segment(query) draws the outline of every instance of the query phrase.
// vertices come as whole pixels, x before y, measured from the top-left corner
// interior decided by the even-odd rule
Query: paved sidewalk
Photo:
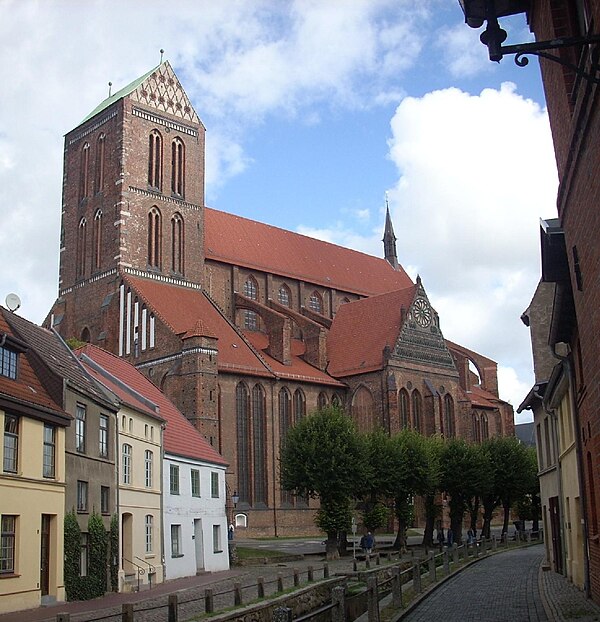
[[[163,622],[166,618],[166,605],[169,594],[177,593],[180,601],[188,603],[180,607],[180,620],[184,621],[204,611],[203,597],[206,588],[211,588],[217,593],[233,589],[234,582],[242,583],[245,603],[256,596],[256,585],[258,577],[263,577],[267,585],[266,594],[273,593],[279,572],[285,576],[285,587],[291,586],[294,568],[304,575],[302,582],[306,582],[306,574],[309,566],[314,567],[315,579],[322,579],[324,560],[323,555],[307,555],[304,559],[256,566],[238,567],[228,571],[172,580],[158,585],[150,591],[125,594],[110,594],[97,600],[69,603],[9,614],[0,615],[0,622],[55,622],[58,613],[69,613],[73,622],[86,622],[103,619],[107,622],[121,622],[122,603],[134,603],[135,610],[144,609],[135,619],[145,622]],[[600,608],[587,598],[564,577],[550,571],[541,571],[540,564],[543,554],[543,547],[535,545],[532,552],[539,560],[534,564],[537,588],[544,603],[545,619],[551,622],[600,622]],[[330,576],[351,571],[353,561],[351,557],[328,563]],[[215,608],[229,606],[230,603],[220,602],[225,597],[215,597]],[[475,597],[481,597],[486,591],[480,586],[474,585]],[[519,622],[530,619],[514,617],[510,622]],[[486,558],[491,561],[491,557],[485,557],[475,564],[480,565]],[[500,582],[508,580],[504,575],[499,578]],[[493,566],[501,567],[500,559]],[[492,619],[496,622],[502,619],[497,617]],[[481,622],[489,618],[479,618]],[[531,579],[530,588],[534,589]],[[507,555],[501,551],[500,556]]]

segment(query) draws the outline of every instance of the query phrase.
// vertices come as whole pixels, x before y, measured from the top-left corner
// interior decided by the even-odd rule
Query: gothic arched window
[[[94,218],[92,236],[92,268],[94,271],[101,269],[102,251],[102,212],[99,208],[95,214]]]
[[[182,217],[179,213],[175,213],[171,220],[171,241],[172,245],[171,252],[171,270],[179,274],[184,274],[184,222]]]
[[[253,276],[249,276],[244,283],[244,295],[251,300],[258,300],[258,284]],[[255,331],[258,330],[258,318],[256,312],[250,310],[246,310],[244,316],[244,329]]]
[[[422,434],[423,432],[423,421],[422,402],[422,398],[418,390],[415,389],[412,394],[412,403],[413,425],[414,429],[418,432]]]
[[[287,388],[283,387],[280,391],[278,396],[279,416],[280,449],[282,447],[288,432],[292,424],[291,415],[291,401],[290,394]],[[282,504],[291,504],[292,502],[291,492],[281,489],[281,500]]]
[[[290,289],[286,286],[288,285],[282,284],[278,291],[278,300],[280,304],[287,307],[291,307],[291,294]]]
[[[488,439],[489,437],[489,428],[488,417],[486,413],[482,413],[481,416],[480,422],[481,434],[481,440],[483,441]]]
[[[294,419],[295,423],[296,423],[306,416],[306,402],[304,394],[301,389],[295,389],[293,401]]]
[[[410,422],[409,401],[409,397],[408,392],[404,389],[400,389],[398,399],[399,413],[400,421],[400,425],[401,429],[408,429]]]
[[[162,228],[161,214],[157,207],[153,206],[148,215],[148,265],[152,268],[160,268],[161,264],[161,253],[162,239],[161,226]]]
[[[183,198],[184,194],[185,164],[185,148],[184,144],[180,138],[175,138],[172,143],[171,168],[171,192]]]
[[[97,193],[102,191],[104,183],[104,175],[105,171],[104,167],[105,151],[105,134],[101,133],[97,139],[96,148],[96,154],[95,173],[96,177],[95,192]]]
[[[318,396],[317,402],[317,406],[319,410],[326,408],[328,404],[328,400],[327,396],[324,392],[320,392]]]
[[[83,146],[81,156],[80,183],[80,200],[87,198],[89,193],[89,172],[90,150],[90,145],[86,142]]]
[[[472,433],[474,442],[481,442],[481,433],[479,416],[476,412],[472,416]]]
[[[250,409],[248,389],[246,383],[240,382],[236,388],[236,417],[237,439],[237,490],[241,501],[250,503],[251,499],[250,492],[250,471],[251,467],[250,458]]]
[[[447,393],[444,397],[444,416],[445,434],[447,438],[453,438],[456,434],[455,426],[454,407],[453,401],[451,396]]]
[[[152,188],[160,191],[162,187],[162,136],[157,130],[153,130],[149,136],[148,172],[148,185]]]
[[[311,293],[309,300],[309,308],[313,311],[322,315],[323,311],[323,301],[321,296],[316,290]]]
[[[266,457],[267,453],[265,392],[261,385],[257,384],[252,388],[252,411],[253,433],[253,464],[254,468],[253,479],[254,503],[267,503],[267,478]]]
[[[364,433],[372,431],[375,425],[374,401],[371,392],[366,387],[362,386],[354,393],[352,404],[352,417],[359,431]]]
[[[86,247],[87,243],[87,238],[86,234],[87,222],[85,218],[81,218],[78,228],[77,235],[77,251],[76,272],[78,277],[83,277],[85,273],[87,249]]]

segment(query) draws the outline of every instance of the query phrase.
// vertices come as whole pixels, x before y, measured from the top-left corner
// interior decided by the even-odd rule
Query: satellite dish
[[[18,295],[13,293],[11,293],[6,296],[5,303],[7,308],[12,312],[14,312],[19,309],[21,305],[21,301]]]

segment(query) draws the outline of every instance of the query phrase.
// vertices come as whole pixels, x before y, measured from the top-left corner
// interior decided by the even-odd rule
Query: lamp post
[[[231,497],[231,498],[233,505],[232,515],[231,520],[231,524],[234,524],[235,516],[235,510],[239,501],[239,496],[237,492],[238,491],[234,491]]]

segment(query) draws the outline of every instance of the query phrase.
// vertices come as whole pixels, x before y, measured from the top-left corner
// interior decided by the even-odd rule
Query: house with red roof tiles
[[[149,379],[124,359],[90,344],[77,350],[79,358],[89,373],[118,397],[121,407],[119,414],[119,443],[121,459],[119,491],[119,512],[121,524],[122,556],[121,576],[122,586],[137,585],[138,577],[142,584],[228,569],[229,565],[225,475],[227,463],[178,409]],[[145,573],[138,576],[139,567],[145,569]]]
[[[411,425],[426,434],[460,435],[470,439],[513,432],[512,408],[498,397],[495,362],[489,365],[479,355],[446,343],[421,281],[413,282],[398,262],[395,237],[389,211],[384,226],[383,257],[375,257],[205,206],[204,193],[205,129],[169,62],[164,62],[99,104],[97,108],[65,136],[63,202],[59,295],[46,321],[62,335],[95,344],[133,365],[163,392],[230,465],[225,486],[229,500],[236,492],[235,525],[249,536],[312,533],[315,502],[293,497],[279,487],[278,450],[289,428],[308,413],[331,403],[340,406],[364,430],[380,425],[391,433]]]
[[[61,391],[49,379],[39,361],[37,354],[27,341],[15,334],[4,316],[7,310],[0,308],[0,424],[4,439],[0,446],[0,528],[2,543],[0,549],[0,613],[12,612],[64,600],[63,564],[64,556],[63,529],[65,510],[65,431],[71,423],[72,418],[63,408]]]

